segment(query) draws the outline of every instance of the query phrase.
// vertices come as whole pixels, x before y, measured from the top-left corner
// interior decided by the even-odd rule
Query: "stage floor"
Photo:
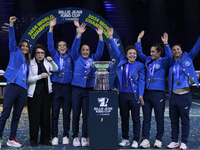
[[[21,118],[19,123],[17,135],[16,139],[22,144],[22,148],[12,148],[7,146],[6,143],[8,139],[10,131],[11,115],[10,117],[7,121],[5,128],[4,133],[2,140],[2,148],[6,150],[15,149],[20,149],[24,150],[31,149],[33,150],[38,149],[49,149],[54,150],[52,149],[58,150],[65,149],[76,150],[83,149],[87,150],[90,148],[86,147],[74,147],[72,144],[68,145],[63,145],[61,144],[62,140],[62,130],[63,132],[62,123],[62,110],[61,108],[59,123],[59,145],[57,146],[47,146],[39,145],[36,147],[31,147],[29,141],[29,125],[28,120],[27,107],[24,107]],[[188,141],[188,149],[200,149],[200,99],[193,99],[190,115],[190,133]],[[161,149],[166,149],[166,147],[171,141],[171,130],[169,116],[169,111],[168,100],[166,100],[165,119],[165,132],[163,138],[163,145]],[[154,149],[153,146],[155,139],[156,129],[155,118],[153,114],[152,121],[150,140],[151,146],[149,149]],[[120,142],[122,138],[121,135],[121,120],[119,115],[118,124],[118,141]],[[133,134],[132,123],[131,118],[130,121],[130,133],[129,131],[130,139],[131,144],[132,142]],[[118,147],[118,149],[132,149],[130,148],[132,147],[129,146],[125,147]],[[70,139],[72,142],[72,132],[70,129]],[[141,111],[141,122],[143,117],[142,114],[142,109]],[[0,107],[0,113],[2,110],[2,104]],[[80,126],[82,124],[81,119],[80,124]],[[80,127],[80,134],[81,132],[81,126]]]

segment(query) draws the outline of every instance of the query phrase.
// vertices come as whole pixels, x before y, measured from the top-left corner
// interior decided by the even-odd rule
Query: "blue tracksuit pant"
[[[150,135],[151,122],[152,112],[152,108],[154,108],[155,118],[157,125],[157,130],[156,139],[162,141],[162,137],[164,133],[164,120],[165,102],[165,92],[163,91],[149,90],[145,90],[144,97],[144,101],[145,105],[143,107],[142,105],[143,111],[143,117],[142,134],[142,138],[145,139],[149,139]]]
[[[182,140],[180,141],[186,144],[187,144],[187,140],[189,136],[190,121],[189,116],[190,106],[191,108],[192,97],[190,93],[191,92],[184,94],[180,95],[173,92],[172,93],[172,94],[169,101],[169,113],[171,122],[172,136],[172,142],[178,142],[179,128],[179,118],[181,118]]]
[[[134,135],[133,140],[138,141],[140,138],[140,125],[141,127],[140,118],[140,101],[137,101],[133,93],[121,93],[120,91],[119,96],[119,102],[120,112],[122,124],[122,135],[123,139],[125,139],[129,140],[129,134],[128,136],[129,130],[129,111],[130,109],[133,123],[133,133]]]
[[[72,101],[73,119],[72,126],[73,134],[73,138],[74,138],[78,137],[79,129],[79,122],[81,110],[82,110],[82,116],[83,120],[82,127],[82,137],[83,137],[87,138],[88,136],[87,121],[88,117],[89,103],[89,92],[90,88],[85,88],[74,86],[72,88]]]
[[[68,137],[69,137],[70,123],[71,105],[71,85],[69,84],[53,83],[53,91],[52,108],[52,138],[57,137],[58,137],[58,122],[61,105],[62,105],[63,119],[63,128],[64,132],[63,133],[63,137],[67,136]]]
[[[22,111],[25,104],[26,98],[27,90],[20,86],[19,85],[10,83],[6,86],[4,94],[3,106],[3,110],[1,114],[0,121],[0,137],[2,137],[4,128],[5,126],[6,121],[9,117],[13,106],[13,113],[12,117],[11,128],[10,139],[15,138],[16,136],[17,129],[19,121],[21,114]]]

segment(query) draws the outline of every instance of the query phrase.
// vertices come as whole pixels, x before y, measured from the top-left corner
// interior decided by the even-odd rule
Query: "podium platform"
[[[118,96],[117,91],[90,91],[89,94],[89,121],[88,119],[89,125],[89,148],[92,149],[118,149]]]

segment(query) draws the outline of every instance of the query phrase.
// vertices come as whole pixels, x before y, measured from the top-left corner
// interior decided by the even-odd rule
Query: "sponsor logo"
[[[99,102],[99,107],[94,107],[94,111],[95,111],[97,115],[110,115],[110,114],[113,109],[113,107],[108,107],[109,98],[105,97],[99,97],[101,98],[97,98],[98,104]]]

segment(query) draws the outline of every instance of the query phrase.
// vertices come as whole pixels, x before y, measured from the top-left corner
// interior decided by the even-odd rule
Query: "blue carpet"
[[[60,150],[65,149],[76,150],[80,150],[84,149],[87,150],[90,148],[86,147],[73,147],[73,145],[72,144],[68,145],[63,145],[61,144],[62,140],[62,130],[63,132],[62,123],[62,115],[60,115],[59,123],[59,145],[57,146],[47,146],[39,145],[36,147],[31,147],[29,141],[29,125],[28,120],[27,107],[24,107],[20,121],[18,128],[17,136],[16,139],[22,144],[22,148],[16,148],[8,147],[6,144],[7,141],[10,133],[10,129],[11,115],[10,117],[7,121],[5,128],[4,133],[2,140],[2,149],[8,150],[13,150],[17,149],[24,150],[30,149],[31,150],[39,149]],[[190,133],[188,141],[188,149],[200,149],[200,100],[198,99],[193,99],[193,101],[190,114],[190,122],[191,126],[190,129]],[[163,138],[163,145],[161,149],[166,149],[166,147],[171,141],[171,130],[169,117],[169,113],[168,100],[166,101],[165,118],[165,132]],[[155,119],[154,114],[152,118],[151,129],[150,139],[151,147],[148,149],[154,149],[153,146],[155,140],[156,128]],[[118,127],[118,135],[119,143],[121,140],[121,120],[119,116]],[[132,126],[132,122],[130,118],[130,131],[129,133],[130,137],[130,141],[132,144],[133,133]],[[119,149],[132,149],[130,148],[132,147],[129,146],[125,147],[119,147]],[[0,113],[2,110],[2,105],[0,108]],[[72,136],[72,131],[70,130],[70,135]],[[142,112],[141,114],[141,122],[142,120]],[[81,119],[80,124],[80,126],[82,124]],[[71,136],[70,137],[71,142],[72,140]],[[81,126],[80,127],[80,132],[81,130]]]

